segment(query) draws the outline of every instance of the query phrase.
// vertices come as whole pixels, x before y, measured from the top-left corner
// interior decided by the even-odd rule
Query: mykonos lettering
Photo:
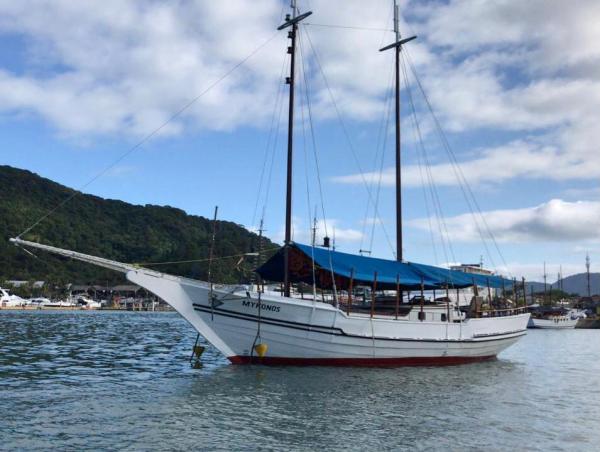
[[[260,303],[260,308],[263,310],[274,312],[280,312],[280,306],[276,306],[264,303]],[[259,305],[259,303],[255,301],[251,300],[245,300],[242,302],[243,306],[258,309]]]

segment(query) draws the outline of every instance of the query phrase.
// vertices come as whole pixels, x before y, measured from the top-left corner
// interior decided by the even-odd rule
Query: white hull
[[[239,287],[216,286],[210,303],[210,286],[204,282],[178,277],[97,257],[17,239],[10,239],[15,243],[33,247],[125,273],[127,278],[163,299],[182,315],[191,325],[233,363],[347,365],[376,366],[456,364],[490,359],[525,335],[530,313],[463,319],[458,312],[450,311],[450,322],[443,319],[448,313],[446,306],[427,307],[426,320],[418,321],[418,306],[404,317],[377,316],[373,319],[367,314],[348,314],[330,304],[264,294],[259,312],[258,294]],[[253,346],[259,342],[268,348],[262,359],[256,356]],[[260,325],[260,338],[256,337]]]
[[[529,328],[550,329],[574,329],[579,319],[577,318],[572,318],[568,316],[557,316],[553,318],[531,318],[528,325]]]
[[[529,314],[471,319],[460,321],[420,321],[409,315],[404,318],[378,317],[371,319],[369,315],[348,314],[328,304],[270,295],[262,297],[260,329],[260,342],[267,345],[268,350],[264,358],[258,358],[253,350],[258,330],[258,293],[223,287],[214,289],[214,307],[209,302],[210,287],[204,282],[165,276],[157,277],[144,271],[131,271],[126,274],[128,279],[156,294],[172,306],[201,334],[233,363],[356,365],[402,365],[455,364],[492,358],[524,335]]]

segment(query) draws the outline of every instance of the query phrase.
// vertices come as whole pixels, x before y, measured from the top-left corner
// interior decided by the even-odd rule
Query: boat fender
[[[268,348],[267,344],[263,343],[258,343],[254,348],[259,358],[263,358],[266,355]]]

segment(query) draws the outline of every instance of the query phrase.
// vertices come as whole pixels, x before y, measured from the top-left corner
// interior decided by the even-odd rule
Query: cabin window
[[[418,318],[420,321],[424,321],[426,318],[426,313],[424,312],[419,311],[418,314]]]
[[[442,313],[441,316],[441,321],[443,322],[447,321],[447,315],[444,313]]]

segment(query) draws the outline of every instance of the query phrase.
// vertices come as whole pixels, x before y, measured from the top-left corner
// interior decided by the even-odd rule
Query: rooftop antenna
[[[294,91],[295,69],[296,39],[299,22],[312,14],[310,11],[297,16],[296,0],[291,0],[290,4],[292,11],[291,15],[287,14],[285,18],[285,22],[276,29],[281,30],[291,27],[287,37],[291,40],[291,44],[286,51],[291,55],[290,64],[290,76],[285,79],[289,87],[288,139],[287,148],[287,172],[286,195],[285,233],[284,252],[284,296],[289,298],[290,294],[289,247],[291,243],[292,194],[293,158],[293,131],[294,109]]]
[[[395,167],[396,197],[396,257],[397,261],[403,261],[402,242],[402,208],[401,175],[401,151],[400,128],[400,53],[402,49],[402,45],[416,38],[416,35],[402,40],[399,28],[399,11],[398,0],[394,0],[394,22],[395,42],[380,49],[381,52],[390,49],[395,49],[395,131],[396,163]]]
[[[335,251],[336,245],[335,246],[336,240],[335,231],[335,227],[333,227],[332,242],[332,250]]]

